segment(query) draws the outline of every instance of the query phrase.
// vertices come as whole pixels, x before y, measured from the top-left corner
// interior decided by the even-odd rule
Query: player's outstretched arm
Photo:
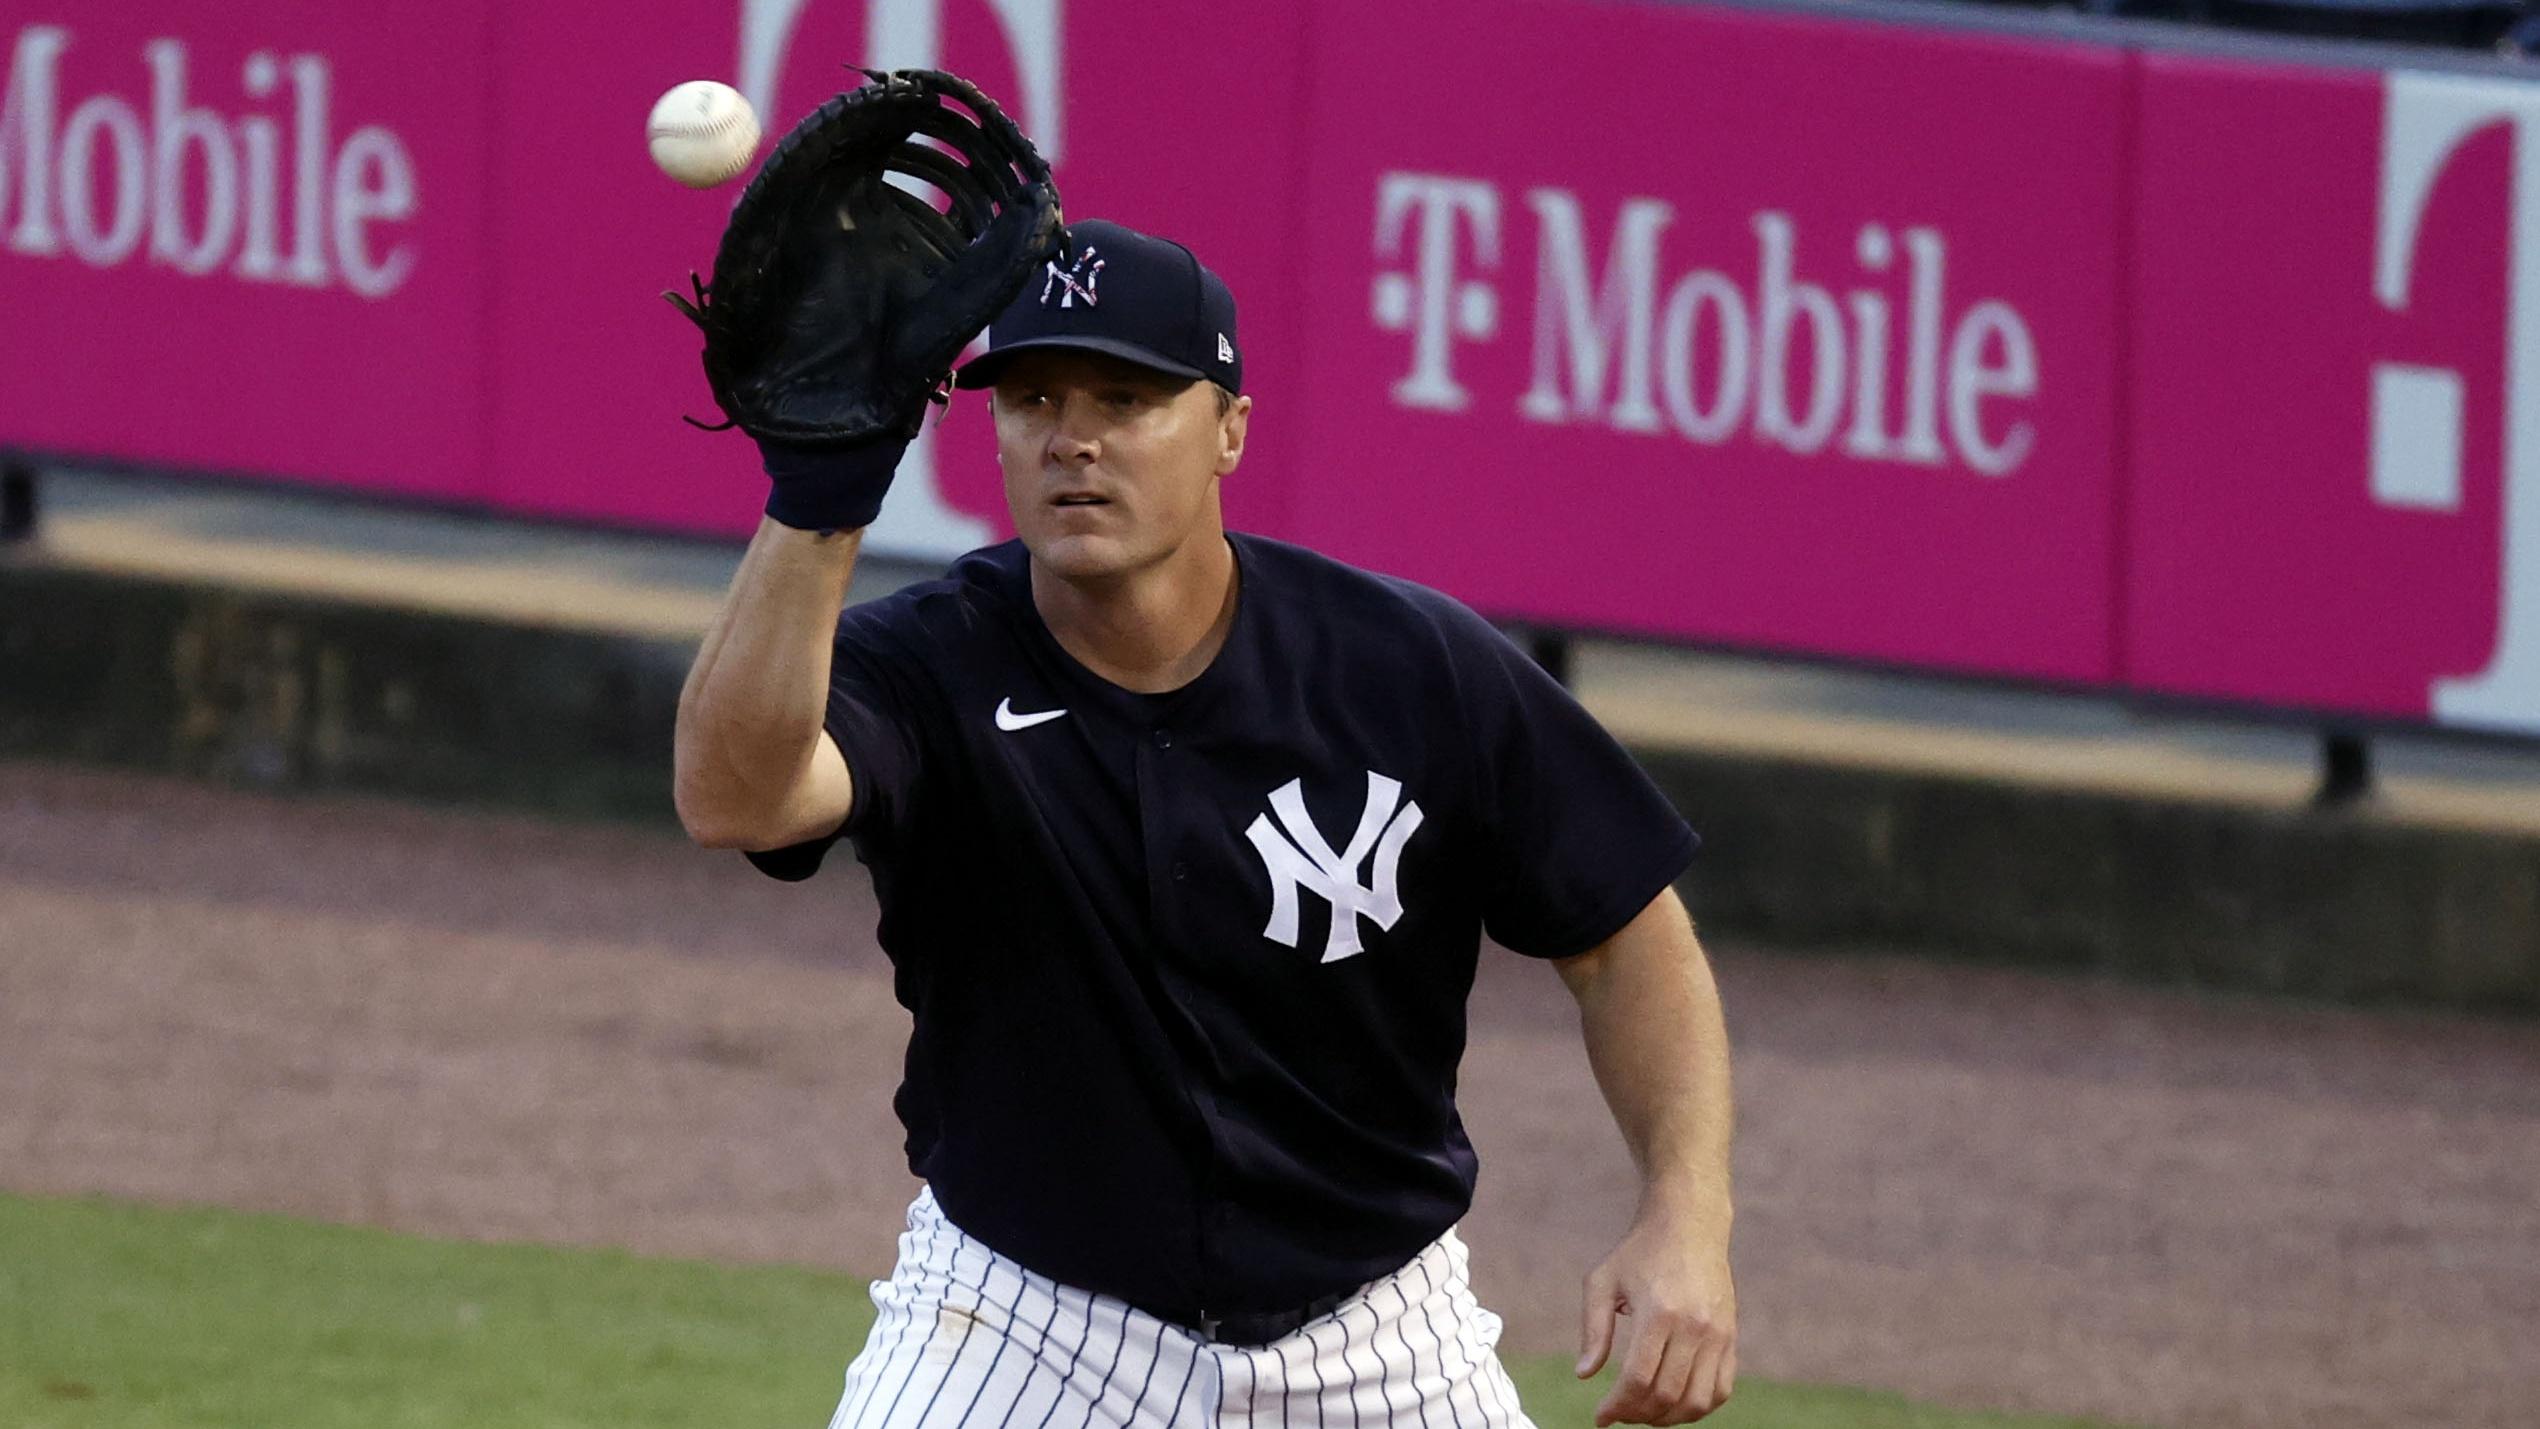
[[[1617,1383],[1598,1409],[1594,1422],[1672,1425],[1699,1419],[1728,1400],[1736,1370],[1736,1304],[1728,1254],[1732,1215],[1729,1158],[1733,1115],[1726,1030],[1713,977],[1680,900],[1668,889],[1606,943],[1555,965],[1581,1006],[1583,1034],[1595,1075],[1643,1177],[1640,1206],[1622,1242],[1586,1279],[1579,1376],[1593,1376],[1612,1355],[1618,1362]]]
[[[862,530],[827,532],[796,529],[769,517],[753,538],[683,686],[676,723],[673,791],[682,823],[693,838],[707,847],[761,850],[783,847],[827,835],[842,825],[853,803],[847,763],[824,727],[836,626],[861,542]]]
[[[764,850],[835,832],[852,804],[847,764],[823,729],[833,634],[862,529],[875,519],[895,468],[970,341],[1061,248],[1060,201],[1048,167],[1019,129],[975,85],[935,70],[865,71],[871,82],[826,101],[783,136],[730,213],[709,281],[690,276],[690,294],[664,294],[701,331],[706,379],[727,419],[757,441],[772,487],[763,524],[682,692],[674,784],[683,824],[703,844]],[[893,173],[920,180],[952,201],[942,212],[884,181]]]

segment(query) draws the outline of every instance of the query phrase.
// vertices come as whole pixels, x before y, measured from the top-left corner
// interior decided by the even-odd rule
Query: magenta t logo
[[[2465,140],[2500,121],[2512,125],[2506,380],[2498,630],[2487,667],[2467,677],[2436,679],[2428,694],[2437,721],[2540,732],[2540,87],[2433,73],[2393,72],[2388,80],[2373,286],[2377,301],[2396,313],[2408,309],[2416,241],[2429,192]],[[2385,505],[2449,513],[2459,509],[2463,393],[2459,374],[2449,369],[2383,362],[2373,367],[2371,491]]]

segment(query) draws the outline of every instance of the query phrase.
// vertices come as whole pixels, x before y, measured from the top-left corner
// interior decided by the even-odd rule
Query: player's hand
[[[1736,1374],[1736,1303],[1725,1238],[1679,1213],[1645,1209],[1615,1251],[1586,1277],[1579,1378],[1592,1378],[1612,1356],[1619,1365],[1616,1382],[1595,1413],[1597,1429],[1620,1423],[1666,1426],[1698,1421],[1729,1399]]]

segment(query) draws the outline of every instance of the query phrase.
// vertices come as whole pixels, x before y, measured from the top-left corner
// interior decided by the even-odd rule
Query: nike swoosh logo
[[[994,717],[998,729],[1009,732],[1022,730],[1063,717],[1069,712],[1064,708],[1021,714],[1013,712],[1009,698],[1001,700]]]

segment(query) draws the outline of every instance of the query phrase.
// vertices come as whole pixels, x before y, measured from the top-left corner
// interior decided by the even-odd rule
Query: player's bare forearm
[[[1696,1218],[1726,1237],[1731,1211],[1729,1162],[1733,1117],[1727,1033],[1715,982],[1681,903],[1669,889],[1608,942],[1556,966],[1581,1007],[1583,1035],[1594,1072],[1642,1177],[1644,1204]]]
[[[1733,1216],[1729,1165],[1733,1115],[1726,1030],[1715,983],[1680,901],[1668,890],[1604,945],[1556,965],[1581,1008],[1583,1033],[1593,1070],[1642,1177],[1641,1204],[1619,1246],[1586,1278],[1579,1373],[1584,1378],[1614,1357],[1617,1381],[1597,1410],[1595,1423],[1678,1424],[1701,1418],[1727,1399],[1736,1375],[1736,1311],[1728,1248]]]
[[[746,551],[719,613],[703,640],[681,695],[675,739],[675,796],[683,823],[698,842],[715,847],[771,847],[819,836],[843,821],[851,798],[845,763],[823,731],[833,638],[862,537],[859,530],[823,536],[765,520]]]

